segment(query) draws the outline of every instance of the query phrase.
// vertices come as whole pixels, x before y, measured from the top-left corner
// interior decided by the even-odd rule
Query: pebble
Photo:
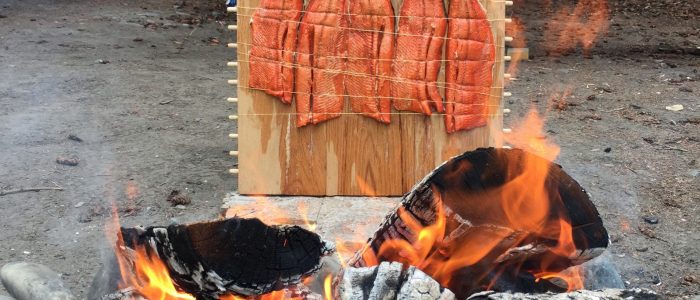
[[[36,299],[59,300],[74,300],[76,299],[71,293],[63,284],[58,274],[47,267],[39,264],[26,262],[14,262],[4,265],[0,271],[0,278],[3,284],[9,293],[18,300],[32,300]]]
[[[187,207],[184,205],[176,205],[175,207],[176,209],[185,210]]]
[[[673,111],[680,111],[684,109],[684,106],[679,104],[677,104],[675,105],[668,106],[667,105],[666,110]]]
[[[73,206],[76,208],[82,207],[85,203],[86,202],[81,202],[83,201],[79,202]]]
[[[657,217],[651,216],[645,216],[644,215],[643,220],[649,224],[657,224],[659,223],[659,219]]]

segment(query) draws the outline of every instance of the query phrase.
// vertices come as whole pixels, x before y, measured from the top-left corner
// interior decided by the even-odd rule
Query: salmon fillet
[[[399,13],[398,30],[396,41],[396,52],[393,67],[392,95],[393,99],[393,106],[398,110],[405,110],[423,113],[430,116],[432,112],[431,106],[438,112],[444,112],[443,100],[438,90],[437,83],[438,76],[442,63],[442,53],[445,35],[447,28],[447,21],[443,0],[405,0]]]
[[[268,94],[279,98],[285,103],[291,103],[293,94],[294,80],[294,70],[293,66],[298,24],[301,17],[303,6],[303,0],[262,0],[259,7],[252,16],[251,31],[252,43],[249,55],[249,65],[250,71],[249,86],[254,89],[262,90]]]
[[[492,83],[493,67],[495,62],[496,50],[494,43],[494,39],[486,13],[478,0],[466,0],[464,1],[450,1],[448,16],[449,20],[448,25],[446,56],[446,82],[445,99],[446,109],[445,123],[447,132],[454,132],[460,130],[466,130],[486,125],[487,119],[489,97]]]
[[[353,0],[348,2],[347,19],[347,34],[348,38],[347,49],[347,72],[345,84],[352,111],[368,116],[384,123],[390,123],[391,103],[391,73],[395,44],[395,14],[390,0]]]
[[[316,124],[330,119],[339,117],[343,109],[344,99],[344,73],[346,69],[345,60],[346,37],[344,29],[345,25],[345,19],[343,15],[346,0],[310,0],[306,11],[299,27],[299,39],[297,49],[297,62],[295,92],[296,91],[297,126],[301,127],[310,124]]]

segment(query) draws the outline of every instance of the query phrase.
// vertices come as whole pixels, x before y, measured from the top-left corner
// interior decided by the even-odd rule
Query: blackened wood
[[[333,252],[333,244],[324,241],[316,234],[297,226],[269,226],[257,219],[232,218],[218,221],[185,225],[173,225],[166,227],[151,227],[144,229],[122,228],[123,239],[128,247],[147,246],[147,250],[154,251],[165,263],[173,280],[179,288],[201,299],[217,299],[221,294],[232,293],[245,296],[259,295],[299,284],[302,278],[316,272],[321,266],[321,258]]]
[[[430,173],[402,198],[401,208],[408,212],[405,216],[426,226],[435,223],[439,204],[447,216],[446,238],[431,249],[430,257],[436,261],[449,259],[464,242],[491,237],[502,240],[478,263],[458,270],[450,276],[456,277],[448,287],[460,298],[465,297],[476,291],[491,287],[507,289],[514,286],[526,291],[556,290],[555,286],[544,280],[536,282],[533,276],[521,270],[536,270],[544,258],[551,263],[547,271],[559,271],[598,256],[608,245],[608,236],[598,212],[585,191],[577,182],[563,171],[560,166],[518,149],[482,148],[454,157]],[[572,235],[577,251],[565,258],[550,251],[557,242],[555,238],[511,228],[500,203],[502,195],[499,188],[523,173],[526,159],[548,166],[548,175],[544,182],[549,202],[549,211],[545,220],[555,226],[561,218],[572,224]],[[365,267],[371,262],[365,260],[362,256],[373,257],[387,239],[401,239],[411,242],[416,240],[418,232],[413,232],[400,217],[398,211],[389,214],[365,246],[350,261],[350,266]],[[377,257],[378,261],[396,260],[396,256]],[[430,274],[430,265],[426,271]],[[525,188],[522,193],[529,193]]]

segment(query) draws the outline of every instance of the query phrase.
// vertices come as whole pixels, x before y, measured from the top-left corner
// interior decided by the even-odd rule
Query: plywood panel
[[[339,118],[318,125],[295,128],[293,107],[281,103],[278,99],[248,88],[248,54],[250,41],[250,19],[260,0],[238,0],[238,33],[239,85],[238,90],[239,132],[239,192],[243,194],[296,195],[322,196],[327,195],[400,195],[407,191],[428,172],[451,156],[479,147],[495,145],[502,129],[502,119],[500,105],[503,81],[503,62],[504,2],[500,0],[482,0],[489,15],[500,55],[494,69],[494,83],[491,91],[489,121],[487,127],[447,135],[442,114],[429,117],[415,114],[394,114],[390,125],[381,124],[370,118],[352,114],[346,104],[345,113]],[[393,0],[397,14],[402,0]]]

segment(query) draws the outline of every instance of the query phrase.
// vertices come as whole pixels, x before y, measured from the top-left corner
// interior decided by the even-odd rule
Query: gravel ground
[[[0,196],[0,263],[25,260],[46,264],[63,275],[65,282],[82,298],[100,264],[105,243],[104,226],[114,202],[125,226],[163,224],[214,218],[226,193],[236,190],[235,179],[224,172],[236,163],[225,154],[237,146],[225,136],[236,129],[226,118],[234,109],[223,100],[235,92],[224,81],[234,75],[223,66],[234,54],[223,45],[230,40],[219,8],[190,1],[34,1],[0,0],[0,189],[62,186],[65,191],[47,191]],[[692,1],[622,1],[610,2],[609,27],[588,52],[576,47],[571,51],[552,45],[552,34],[557,37],[557,22],[551,22],[563,5],[573,6],[575,2],[518,1],[511,14],[521,19],[526,33],[515,40],[528,46],[533,59],[519,64],[516,80],[507,89],[514,94],[505,105],[513,111],[504,122],[511,127],[533,106],[546,115],[548,133],[563,148],[558,162],[591,193],[612,236],[611,255],[629,287],[648,287],[673,298],[700,294],[698,200],[700,196],[700,55],[700,25],[697,21],[698,10]],[[164,200],[174,189],[191,195],[192,203],[179,209]],[[78,166],[56,164],[57,157],[78,158]],[[666,106],[683,105],[683,111],[669,111]],[[68,138],[75,134],[82,142]]]

